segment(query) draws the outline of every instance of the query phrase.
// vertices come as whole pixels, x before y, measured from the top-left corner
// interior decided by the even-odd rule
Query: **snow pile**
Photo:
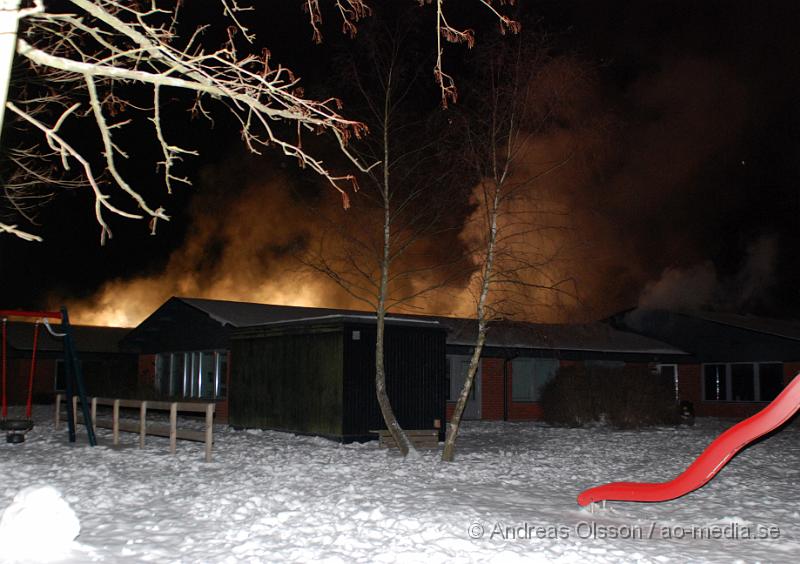
[[[73,542],[80,532],[80,523],[75,513],[62,497],[60,492],[51,486],[30,486],[17,493],[12,502],[5,510],[0,518],[0,558],[5,561],[51,561],[69,556]]]

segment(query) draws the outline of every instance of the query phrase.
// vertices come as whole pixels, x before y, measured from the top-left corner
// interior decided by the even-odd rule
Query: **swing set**
[[[72,399],[75,389],[79,398],[90,445],[95,446],[96,440],[87,402],[80,363],[77,357],[71,328],[66,308],[62,307],[60,312],[44,311],[0,310],[0,317],[2,321],[2,360],[0,390],[0,431],[6,431],[6,443],[18,444],[24,442],[26,433],[33,429],[32,408],[33,389],[39,340],[40,324],[44,325],[50,334],[63,342],[64,356],[64,364],[66,371],[65,386],[69,426],[69,442],[76,442]],[[8,317],[34,318],[32,348],[27,387],[27,398],[24,418],[8,418]],[[60,320],[62,332],[58,333],[49,324],[48,319]]]

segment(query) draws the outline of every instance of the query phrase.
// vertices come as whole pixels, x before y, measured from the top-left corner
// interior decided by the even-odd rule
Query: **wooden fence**
[[[214,402],[172,402],[105,398],[91,397],[91,418],[95,427],[112,429],[114,445],[119,445],[119,431],[139,433],[139,447],[144,448],[146,435],[169,437],[171,454],[175,454],[177,440],[187,440],[205,443],[205,461],[210,462],[212,458],[213,432],[213,421],[215,406]],[[205,427],[203,431],[181,429],[177,428],[178,412],[205,413]],[[169,411],[169,425],[147,423],[147,412],[152,410],[161,411]],[[120,408],[133,408],[139,410],[139,421],[121,420],[119,416]],[[61,404],[64,400],[63,394],[57,394],[55,405],[55,429],[60,428]],[[97,405],[113,407],[111,420],[97,418]],[[82,420],[77,408],[77,397],[73,396],[73,412],[75,425]]]

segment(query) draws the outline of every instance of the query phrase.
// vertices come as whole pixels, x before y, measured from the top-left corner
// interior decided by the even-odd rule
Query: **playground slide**
[[[760,437],[779,427],[795,414],[800,407],[800,374],[798,374],[768,406],[756,414],[730,428],[713,441],[687,469],[671,481],[659,483],[615,482],[591,488],[580,493],[577,499],[579,505],[585,506],[593,502],[608,500],[647,502],[663,502],[680,497],[701,487],[711,480],[728,461],[741,449]]]

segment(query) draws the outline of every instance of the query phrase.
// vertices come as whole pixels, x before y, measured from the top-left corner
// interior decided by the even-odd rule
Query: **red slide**
[[[795,414],[800,407],[800,374],[798,374],[768,406],[756,414],[730,428],[713,441],[687,469],[671,481],[660,483],[615,482],[588,489],[579,494],[577,500],[579,505],[585,506],[591,503],[606,500],[648,502],[663,502],[680,497],[701,487],[711,480],[728,461],[741,449],[760,437],[779,427]]]

